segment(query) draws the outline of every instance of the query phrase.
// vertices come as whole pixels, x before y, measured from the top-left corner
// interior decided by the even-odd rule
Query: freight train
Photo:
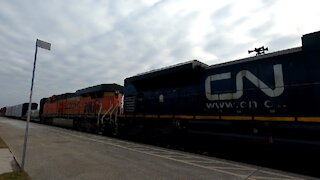
[[[287,142],[320,145],[320,31],[303,35],[302,40],[302,46],[266,54],[260,54],[256,56],[210,66],[197,60],[190,61],[172,66],[136,75],[125,79],[123,87],[116,84],[104,84],[79,90],[74,93],[68,93],[41,99],[40,104],[40,116],[43,123],[60,125],[65,124],[74,128],[100,132],[110,132],[115,135],[139,129],[150,129],[154,127],[162,129],[170,128],[179,132],[208,134],[223,138],[242,139],[249,139],[269,143],[278,143]]]

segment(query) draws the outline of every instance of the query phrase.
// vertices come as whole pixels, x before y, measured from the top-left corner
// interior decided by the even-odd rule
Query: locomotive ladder
[[[104,113],[102,117],[100,119],[100,115],[101,111],[99,111],[97,122],[97,126],[99,130],[100,131],[104,131],[107,126],[110,128],[111,128],[112,134],[115,135],[118,133],[118,120],[119,104],[113,105],[115,104],[111,104],[111,105],[108,110]]]
[[[109,123],[111,127],[112,134],[114,135],[118,135],[118,128],[119,130],[118,123],[118,116],[119,106],[120,108],[119,104],[116,104],[110,114]],[[114,119],[113,117],[114,115]]]

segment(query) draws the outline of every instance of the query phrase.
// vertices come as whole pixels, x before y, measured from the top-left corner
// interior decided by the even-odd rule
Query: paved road
[[[84,133],[60,128],[31,123],[29,133],[29,139],[25,169],[33,179],[120,179],[193,179],[268,179],[272,180],[283,179],[291,180],[302,179],[310,179],[305,177],[243,164],[197,155],[146,145],[120,140],[113,138]],[[0,135],[6,142],[19,163],[21,162],[22,151],[25,126],[25,121],[16,120],[0,117]]]

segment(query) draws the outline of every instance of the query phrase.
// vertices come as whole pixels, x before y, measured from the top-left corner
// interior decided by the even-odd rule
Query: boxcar
[[[28,108],[29,103],[24,103],[22,104],[11,106],[6,107],[5,117],[6,116],[8,117],[21,118],[26,115]],[[38,106],[38,104],[36,103],[32,103],[31,106],[31,110],[36,110]]]
[[[0,116],[5,116],[6,108],[7,107],[2,107],[0,110]]]
[[[41,121],[40,120],[39,115],[39,110],[37,109],[32,109],[30,113],[30,121],[37,122]],[[25,115],[21,117],[21,119],[26,120],[27,120],[28,112],[28,110]]]

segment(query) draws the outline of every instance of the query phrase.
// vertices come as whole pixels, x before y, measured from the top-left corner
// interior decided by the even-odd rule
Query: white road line
[[[76,135],[57,130],[53,130],[55,131],[79,138],[89,140],[96,142],[103,143],[101,144],[106,144],[121,148],[132,151],[137,152],[144,154],[145,154],[162,158],[167,159],[178,162],[194,166],[198,167],[215,171],[226,174],[231,175],[242,178],[246,178],[247,177],[246,175],[242,175],[230,172],[217,169],[210,167],[200,165],[193,163],[188,162],[164,156],[154,154],[137,150],[125,147],[125,146],[115,144],[102,141],[86,137],[80,136],[81,135]]]
[[[291,178],[275,177],[267,177],[257,176],[253,176],[247,179],[252,180],[303,180],[299,178],[300,179],[296,178],[293,179]]]
[[[31,123],[32,125],[36,125],[40,126],[45,127],[54,131],[79,138],[89,140],[96,142],[113,146],[128,150],[145,154],[162,158],[167,159],[189,165],[215,171],[226,174],[246,179],[255,180],[262,180],[266,179],[271,180],[303,180],[303,178],[299,178],[286,175],[269,171],[261,170],[240,165],[237,165],[221,161],[214,160],[210,159],[203,159],[203,162],[209,163],[211,162],[215,163],[219,163],[229,165],[235,167],[239,167],[239,170],[252,170],[254,174],[243,175],[232,172],[221,170],[222,167],[213,167],[196,164],[198,162],[191,162],[193,161],[188,162],[185,160],[173,159],[172,154],[181,155],[185,157],[191,157],[199,159],[203,158],[190,155],[179,154],[178,152],[172,152],[164,150],[151,147],[144,148],[151,151],[152,152],[147,152],[142,150],[133,149],[128,146],[140,149],[133,146],[140,146],[137,143],[131,143],[116,139],[108,137],[108,139],[102,138],[99,136],[91,134],[85,134],[82,132],[71,130],[67,130],[57,127],[50,126],[39,124]],[[153,154],[152,150],[161,151],[172,155],[163,156],[165,155]],[[273,177],[253,175],[257,173],[262,173],[267,175],[280,176],[278,177]],[[71,131],[73,133],[65,132],[67,131]],[[143,148],[144,145],[140,145]],[[7,124],[11,124],[6,122],[5,122]],[[233,170],[238,170],[237,168]],[[127,145],[128,147],[123,146]],[[121,141],[121,143],[118,142]]]
[[[97,139],[93,139],[92,137],[98,137],[100,136],[90,135],[86,135],[84,136],[80,133],[76,133],[80,135],[78,135],[59,130],[58,131],[58,128],[52,130],[54,130],[54,131],[79,138],[89,140],[100,143],[110,145],[124,149],[145,154],[162,158],[167,159],[185,164],[191,165],[193,166],[202,168],[230,175],[246,179],[256,180],[260,179],[281,180],[279,179],[295,180],[302,180],[302,178],[298,178],[290,176],[272,172],[259,170],[259,172],[272,175],[279,176],[279,178],[278,177],[254,176],[248,177],[249,175],[250,174],[246,175],[239,174],[232,172],[227,171],[227,168],[219,167],[206,166],[198,164],[195,162],[188,162],[188,160],[181,160],[173,158],[172,155],[166,155],[168,156],[156,154],[151,151],[147,152],[143,150],[132,149],[132,147],[140,149],[138,148],[136,144],[131,143],[118,140],[116,141],[122,141],[120,142],[115,143],[115,140],[112,139],[113,142],[108,142],[107,138],[103,140],[100,137],[98,141]],[[233,166],[228,169],[233,170],[240,170],[249,171],[249,170],[253,171],[257,170],[256,168],[252,168],[240,165],[237,165],[225,162],[214,160],[212,160],[204,159],[204,162],[211,163],[209,162],[228,165]],[[159,151],[170,154],[174,153],[180,155],[180,154],[176,152],[172,152],[160,149],[148,147],[144,149]],[[188,155],[189,156],[184,155],[182,156],[194,158],[201,159],[201,157],[199,157]],[[129,146],[129,148],[124,146],[125,145]],[[140,147],[143,148],[145,147]]]

